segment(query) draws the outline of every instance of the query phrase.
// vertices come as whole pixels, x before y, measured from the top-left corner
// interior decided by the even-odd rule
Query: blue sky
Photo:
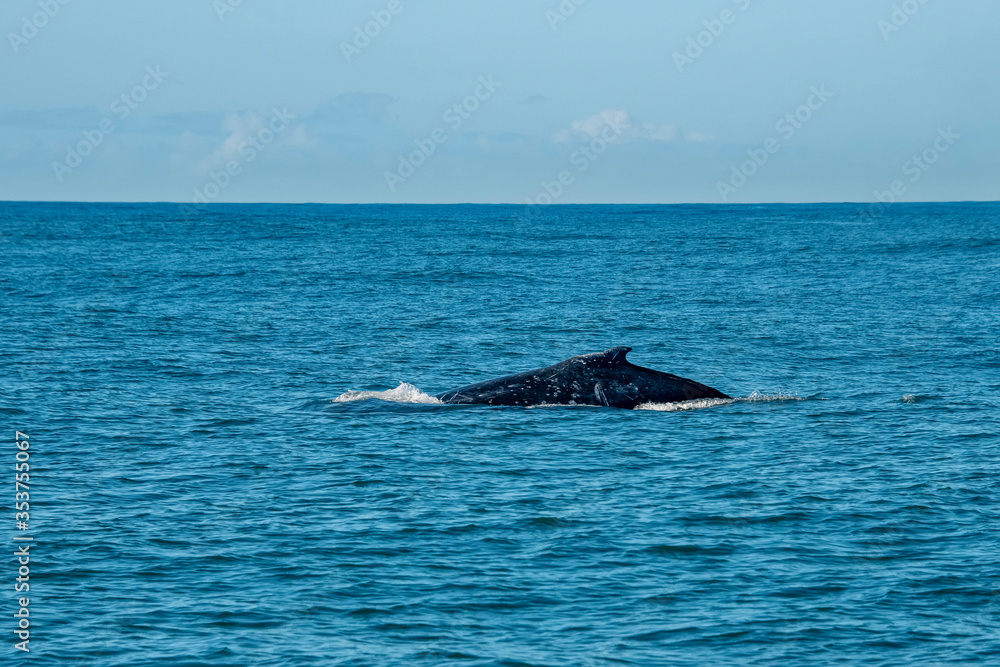
[[[353,1],[175,0],[165,3],[112,0],[6,0],[0,10],[0,200],[168,201],[609,203],[999,200],[1000,196],[1000,87],[998,83],[1000,4],[993,0],[837,0],[722,0],[679,2],[644,0],[357,0]]]

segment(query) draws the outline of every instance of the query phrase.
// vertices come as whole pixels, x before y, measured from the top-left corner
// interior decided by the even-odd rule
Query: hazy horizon
[[[230,0],[181,0],[167,7],[110,0],[96,7],[67,0],[13,0],[0,9],[5,45],[0,48],[0,200],[109,202],[646,204],[938,202],[1000,200],[999,92],[983,76],[1000,52],[991,28],[1000,18],[1000,5],[980,0],[951,5],[933,0],[850,0],[834,5],[728,0],[700,3],[637,1],[616,5],[597,0],[487,1],[472,5],[451,0],[413,4],[408,0],[369,0],[335,6],[312,0],[281,7]]]

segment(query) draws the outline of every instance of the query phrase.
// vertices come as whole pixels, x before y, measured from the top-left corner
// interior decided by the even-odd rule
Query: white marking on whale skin
[[[600,403],[604,406],[611,407],[604,393],[600,383],[599,382],[595,384],[594,391],[595,395]]]

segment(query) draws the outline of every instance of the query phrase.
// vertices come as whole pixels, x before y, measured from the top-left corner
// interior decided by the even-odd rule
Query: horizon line
[[[792,202],[773,201],[769,202],[719,202],[701,201],[679,202],[591,202],[536,204],[509,202],[339,202],[304,201],[289,202],[275,201],[225,202],[195,203],[186,201],[116,200],[8,200],[0,199],[0,204],[148,204],[186,206],[197,209],[219,206],[285,205],[290,206],[302,205],[317,206],[513,206],[543,209],[557,207],[584,206],[710,206],[728,207],[751,206],[791,206],[832,205],[883,206],[887,208],[902,205],[927,204],[1000,204],[1000,200],[985,199],[953,200],[926,200],[887,202],[871,201],[814,201]]]

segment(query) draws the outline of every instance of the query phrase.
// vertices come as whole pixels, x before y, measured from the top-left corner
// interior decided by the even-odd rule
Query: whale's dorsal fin
[[[631,347],[619,346],[610,349],[602,354],[612,363],[615,364],[626,363],[626,354],[632,350]]]
[[[616,365],[628,363],[626,357],[627,353],[633,348],[622,346],[618,346],[599,353],[594,353],[582,356],[587,362],[601,364]]]

